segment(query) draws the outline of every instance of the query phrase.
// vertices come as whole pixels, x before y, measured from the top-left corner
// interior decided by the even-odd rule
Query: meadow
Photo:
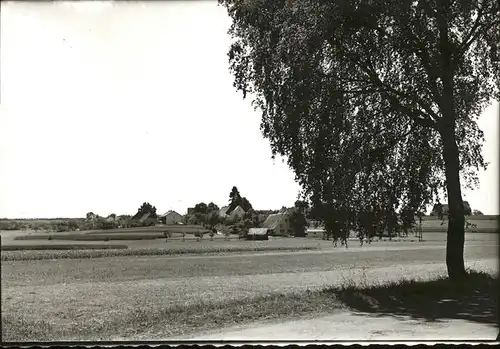
[[[438,231],[441,221],[435,219],[426,221],[429,232],[423,231],[424,241],[419,241],[411,232],[407,238],[377,239],[361,247],[356,239],[349,240],[349,247],[334,247],[331,241],[321,240],[322,233],[310,234],[305,238],[270,237],[267,241],[239,240],[237,235],[196,238],[193,233],[174,233],[166,239],[163,227],[107,231],[37,233],[32,231],[2,231],[2,308],[3,338],[8,341],[53,340],[166,339],[232,325],[316,315],[356,306],[358,302],[352,280],[382,280],[396,282],[402,277],[437,275],[444,272],[446,232]],[[492,268],[498,264],[498,235],[493,233],[496,220],[476,220],[479,231],[466,233],[465,257],[470,268],[485,262]],[[344,285],[351,285],[352,296],[347,297]],[[491,282],[483,278],[486,287],[491,290]],[[365,287],[364,292],[373,292]]]
[[[321,289],[350,284],[354,280],[377,280],[396,281],[403,276],[436,275],[434,271],[443,272],[445,253],[443,241],[423,243],[393,242],[380,242],[361,247],[333,248],[331,242],[297,238],[258,242],[248,241],[227,241],[228,245],[240,243],[268,246],[316,243],[319,249],[290,252],[285,250],[244,252],[206,255],[134,255],[109,257],[64,259],[54,256],[48,260],[16,259],[2,260],[2,315],[4,340],[73,340],[156,339],[176,337],[213,328],[259,321],[288,319],[306,315],[317,315],[322,312],[332,312],[345,307],[334,292],[320,293]],[[470,266],[474,267],[474,261],[486,260],[496,267],[497,245],[488,241],[467,241],[465,256]],[[21,253],[57,253],[65,251],[23,251]],[[192,241],[188,244],[208,245],[208,241],[200,243]],[[85,253],[106,251],[69,251]],[[493,234],[480,234],[489,237]]]

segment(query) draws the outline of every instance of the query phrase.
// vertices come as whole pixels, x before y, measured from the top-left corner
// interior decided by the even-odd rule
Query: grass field
[[[246,252],[271,251],[292,251],[315,250],[324,247],[332,248],[332,244],[325,241],[316,241],[308,239],[280,239],[264,241],[250,241],[233,239],[229,240],[219,239],[212,241],[196,241],[196,239],[167,241],[163,239],[149,240],[121,241],[118,244],[126,244],[128,250],[112,250],[112,246],[105,251],[78,251],[74,250],[66,252],[62,251],[55,251],[44,253],[40,251],[23,251],[25,246],[36,246],[35,242],[46,247],[48,242],[52,244],[48,246],[72,246],[73,242],[53,240],[51,241],[40,242],[33,240],[26,241],[22,240],[13,241],[11,245],[1,247],[5,252],[2,253],[2,260],[48,259],[59,258],[69,259],[80,258],[91,258],[117,256],[160,256],[192,254],[212,254]],[[79,246],[90,246],[90,250],[94,244],[100,246],[104,245],[113,246],[117,243],[110,241],[105,243],[90,241],[86,241],[85,245],[78,243]],[[9,252],[5,249],[10,247]],[[13,250],[17,247],[17,251]]]
[[[208,235],[199,241],[193,234],[188,234],[183,238],[177,235],[167,239],[162,235],[157,233],[144,232],[140,234],[132,233],[89,234],[83,232],[42,234],[28,233],[21,231],[1,231],[3,251],[19,251],[6,253],[2,258],[46,258],[37,251],[22,253],[18,250],[29,249],[64,249],[64,245],[69,249],[96,249],[101,246],[108,250],[101,253],[97,251],[82,252],[76,251],[71,251],[67,254],[60,252],[52,254],[50,258],[55,258],[59,254],[61,258],[76,258],[80,255],[84,258],[89,258],[93,256],[130,255],[156,255],[224,253],[252,251],[275,251],[284,250],[293,251],[319,249],[332,249],[332,241],[322,240],[322,233],[311,234],[306,238],[290,238],[272,237],[267,241],[255,241],[239,240],[237,235],[232,235],[228,239],[218,234],[211,239]],[[393,238],[391,243],[396,244],[402,241],[416,244],[446,242],[446,234],[442,232],[423,233],[423,242],[419,242],[417,237],[410,233],[407,238]],[[489,234],[468,232],[465,237],[467,241],[490,241],[496,244],[498,240],[498,234]],[[126,245],[130,251],[119,250],[112,251],[114,245]],[[358,240],[354,238],[349,243],[350,248],[360,245]],[[387,242],[388,238],[384,238],[379,242],[377,236],[372,243],[377,244]]]
[[[499,225],[497,216],[470,216],[465,219],[473,225],[465,229],[469,232],[488,233],[493,233],[498,232]],[[443,221],[434,216],[427,216],[423,218],[421,226],[423,233],[446,232],[448,227],[448,222],[446,219]],[[415,229],[420,228],[418,220]],[[311,228],[312,229],[322,229],[320,228]]]
[[[410,315],[427,321],[427,327],[437,318],[460,318],[494,324],[498,315],[497,306],[498,280],[485,273],[475,273],[471,275],[471,282],[463,287],[452,285],[444,278],[421,282],[404,281],[394,282],[379,286],[351,287],[330,287],[319,290],[296,293],[277,293],[229,301],[223,303],[207,301],[155,311],[136,309],[132,316],[117,317],[131,305],[122,306],[110,322],[87,321],[86,326],[75,326],[70,322],[30,321],[27,313],[22,317],[4,316],[4,340],[22,340],[26,338],[36,338],[40,340],[55,340],[66,337],[70,340],[101,339],[151,339],[185,335],[195,329],[206,331],[212,329],[245,323],[252,319],[263,321],[299,318],[321,314],[330,314],[350,308],[379,313],[373,306],[374,302],[383,305],[382,312],[401,315]],[[91,310],[93,304],[88,304],[89,308],[77,312],[77,317],[87,317],[85,311]],[[442,305],[444,298],[449,302]],[[435,304],[442,304],[437,310]]]
[[[331,250],[306,251],[290,253],[284,251],[204,256],[129,256],[85,259],[15,260],[2,262],[2,315],[4,340],[108,340],[120,337],[142,339],[166,338],[228,325],[273,319],[281,319],[332,311],[344,307],[335,293],[320,293],[325,286],[345,284],[349,280],[377,279],[394,280],[404,275],[409,277],[442,269],[445,253],[443,244],[380,243],[370,246],[332,249],[331,243],[323,241]],[[470,240],[466,245],[465,257],[469,262],[479,258],[496,258],[497,245]],[[295,239],[283,239],[264,243],[291,241]]]

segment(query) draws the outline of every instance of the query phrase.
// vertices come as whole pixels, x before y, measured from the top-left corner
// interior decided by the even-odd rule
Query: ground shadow
[[[391,315],[396,317],[409,316],[415,319],[430,321],[438,321],[442,319],[459,319],[487,324],[498,324],[498,277],[493,277],[485,273],[471,273],[466,282],[452,283],[447,279],[441,279],[427,282],[419,281],[406,281],[364,289],[353,287],[347,287],[335,290],[337,298],[353,310],[382,316]]]

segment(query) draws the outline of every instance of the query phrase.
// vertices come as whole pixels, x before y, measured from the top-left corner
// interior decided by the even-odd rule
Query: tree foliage
[[[463,257],[464,233],[464,210],[461,192],[461,180],[468,188],[477,185],[477,170],[486,166],[481,153],[483,135],[476,120],[493,98],[499,99],[499,72],[497,44],[500,40],[500,6],[498,1],[484,0],[359,0],[351,1],[275,0],[219,0],[233,20],[229,33],[233,39],[228,55],[235,86],[245,96],[252,94],[254,106],[262,112],[261,131],[271,144],[273,156],[278,154],[286,157],[304,191],[303,195],[321,207],[325,227],[336,240],[347,242],[345,227],[357,220],[350,217],[362,214],[362,208],[369,207],[373,215],[379,201],[385,202],[384,215],[391,215],[394,210],[404,208],[415,212],[424,209],[441,192],[446,192],[450,209],[448,232],[447,264],[450,277],[465,276]],[[371,223],[370,232],[378,228]]]
[[[215,203],[211,202],[207,205],[207,212],[218,212],[219,210],[219,208]]]
[[[208,212],[208,205],[202,202],[197,204],[196,204],[194,208],[194,212],[196,213],[203,214],[207,214]]]
[[[234,185],[229,195],[230,200],[229,201],[229,207],[227,211],[229,213],[233,211],[237,206],[241,206],[244,211],[246,212],[251,209],[252,209],[252,205],[246,197],[242,197],[239,192],[237,188]]]
[[[134,218],[139,218],[143,216],[144,214],[148,213],[150,214],[149,218],[155,218],[157,217],[156,208],[149,203],[148,202],[144,202],[139,208]]]
[[[229,195],[229,202],[230,206],[240,202],[241,200],[241,196],[236,186],[233,186]],[[237,204],[236,205],[237,207]]]

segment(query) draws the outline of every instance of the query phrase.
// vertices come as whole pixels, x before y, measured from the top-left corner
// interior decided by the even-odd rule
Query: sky
[[[281,158],[272,159],[269,141],[263,138],[260,129],[260,113],[232,87],[233,78],[229,71],[227,53],[231,38],[226,34],[231,22],[225,10],[214,1],[166,1],[162,2],[92,2],[28,2],[2,2],[1,16],[0,87],[0,217],[21,218],[82,217],[90,211],[103,216],[111,214],[134,214],[143,202],[150,202],[161,213],[174,209],[182,214],[197,203],[213,201],[221,207],[228,203],[230,190],[234,186],[258,209],[278,209],[283,206],[292,206],[300,190],[293,173]],[[485,214],[498,214],[498,126],[499,104],[495,101],[480,118],[480,126],[485,133],[484,158],[491,163],[488,170],[480,173],[480,189],[473,191],[464,190],[464,199]]]

